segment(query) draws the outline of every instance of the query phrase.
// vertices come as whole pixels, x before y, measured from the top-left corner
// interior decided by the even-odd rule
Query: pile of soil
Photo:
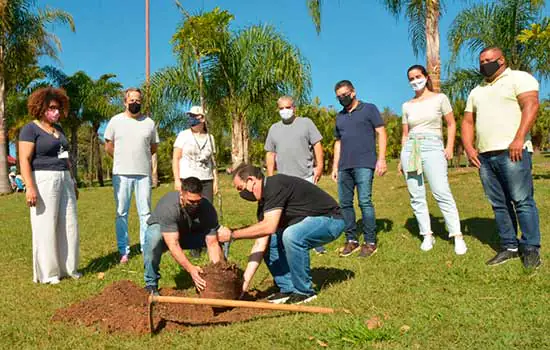
[[[242,275],[242,271],[235,265],[223,261],[215,264],[210,264],[204,267],[202,277],[206,282],[206,288],[200,294],[200,298],[229,299],[238,299],[241,293],[243,280]]]
[[[118,281],[106,287],[101,294],[65,308],[57,310],[51,320],[54,321],[87,326],[103,332],[112,333],[124,333],[145,334],[150,332],[149,325],[147,301],[148,295],[144,289],[129,281]],[[155,331],[166,330],[185,330],[191,327],[203,327],[228,324],[250,320],[258,316],[271,313],[267,310],[236,308],[220,313],[214,313],[210,306],[161,303],[155,305],[153,309]],[[165,296],[197,296],[191,291],[186,291],[162,288],[160,292]],[[266,293],[254,291],[245,296],[245,300],[258,300],[266,297]]]

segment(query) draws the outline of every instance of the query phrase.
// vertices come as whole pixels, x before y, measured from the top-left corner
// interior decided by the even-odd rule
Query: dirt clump
[[[241,294],[243,281],[242,272],[236,265],[225,262],[219,262],[215,264],[210,264],[204,267],[201,276],[206,282],[206,289],[199,293],[201,298],[228,299],[234,300],[239,298]]]
[[[57,310],[53,317],[52,321],[81,325],[94,328],[99,331],[109,333],[122,333],[145,334],[150,332],[148,315],[147,292],[142,288],[130,281],[119,281],[105,287],[102,293],[89,299],[76,303],[68,307]],[[239,308],[232,309],[221,313],[213,313],[211,306],[158,303],[153,306],[154,325],[156,332],[167,330],[185,330],[191,327],[202,327],[222,325],[250,320],[261,315],[268,315],[272,311],[255,309]],[[177,290],[164,288],[160,291],[163,296],[177,296],[196,297],[195,291],[189,290]],[[266,297],[265,293],[255,291],[245,295],[244,299],[253,301]]]

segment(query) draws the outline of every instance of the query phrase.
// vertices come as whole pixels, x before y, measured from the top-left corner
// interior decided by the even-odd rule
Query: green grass
[[[351,309],[352,314],[342,313],[326,315],[287,314],[281,317],[256,319],[250,322],[207,328],[194,328],[184,332],[162,332],[156,336],[110,335],[76,325],[49,322],[55,310],[97,294],[108,284],[121,279],[129,279],[142,285],[142,258],[135,254],[126,266],[116,265],[114,222],[114,202],[111,187],[82,189],[79,204],[79,220],[81,236],[81,270],[86,274],[80,281],[64,280],[56,287],[32,284],[31,230],[23,193],[0,197],[0,266],[3,294],[0,298],[0,348],[143,349],[148,348],[209,349],[312,349],[326,345],[330,348],[507,349],[511,348],[532,349],[550,348],[550,316],[550,275],[548,266],[550,239],[550,157],[541,155],[535,159],[535,194],[540,213],[543,248],[541,254],[546,264],[534,273],[524,271],[519,260],[495,267],[487,267],[484,262],[495,254],[492,247],[498,246],[492,212],[484,197],[478,175],[470,169],[451,170],[451,185],[458,205],[469,251],[465,256],[454,256],[452,243],[446,239],[441,214],[430,196],[430,204],[437,240],[434,250],[427,253],[419,251],[420,240],[403,179],[396,174],[394,162],[387,176],[375,180],[374,199],[380,232],[378,253],[367,260],[355,257],[339,258],[335,251],[343,242],[343,238],[328,245],[329,255],[311,257],[315,278],[321,290],[314,305]],[[222,186],[224,202],[224,225],[239,226],[254,222],[255,206],[240,199],[224,176]],[[189,279],[166,254],[161,265],[162,274],[161,287],[190,287]],[[232,248],[232,259],[244,268],[251,241],[237,241]],[[265,289],[271,285],[268,271],[263,264],[256,276],[254,286]],[[129,217],[132,244],[138,243],[138,224],[134,207]],[[382,320],[383,327],[369,330],[364,321],[376,316]],[[325,176],[320,185],[336,197],[336,185]],[[164,185],[152,192],[154,203],[172,187]],[[104,281],[97,278],[97,272],[106,272]],[[196,263],[206,263],[204,257]]]

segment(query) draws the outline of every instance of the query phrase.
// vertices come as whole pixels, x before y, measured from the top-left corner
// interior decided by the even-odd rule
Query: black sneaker
[[[160,296],[160,294],[157,286],[146,286],[145,289],[146,290],[148,294],[152,294],[154,296]]]
[[[307,303],[317,298],[317,294],[307,295],[296,293],[292,293],[288,299],[286,300],[285,304],[300,304]]]
[[[280,304],[284,303],[288,300],[292,293],[288,293],[276,292],[278,293],[274,293],[268,296],[266,299],[269,303]]]
[[[501,251],[495,256],[486,263],[486,264],[490,266],[499,265],[504,263],[510,260],[519,258],[519,256],[518,251],[504,250],[502,251]]]
[[[529,249],[524,251],[521,257],[522,262],[525,268],[528,269],[536,269],[541,266],[541,261],[538,249]]]

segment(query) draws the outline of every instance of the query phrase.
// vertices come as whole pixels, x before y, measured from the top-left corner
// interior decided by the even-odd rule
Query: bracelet
[[[231,230],[230,235],[230,241],[228,242],[233,243],[231,242],[235,241],[234,235],[234,231],[232,230]]]

